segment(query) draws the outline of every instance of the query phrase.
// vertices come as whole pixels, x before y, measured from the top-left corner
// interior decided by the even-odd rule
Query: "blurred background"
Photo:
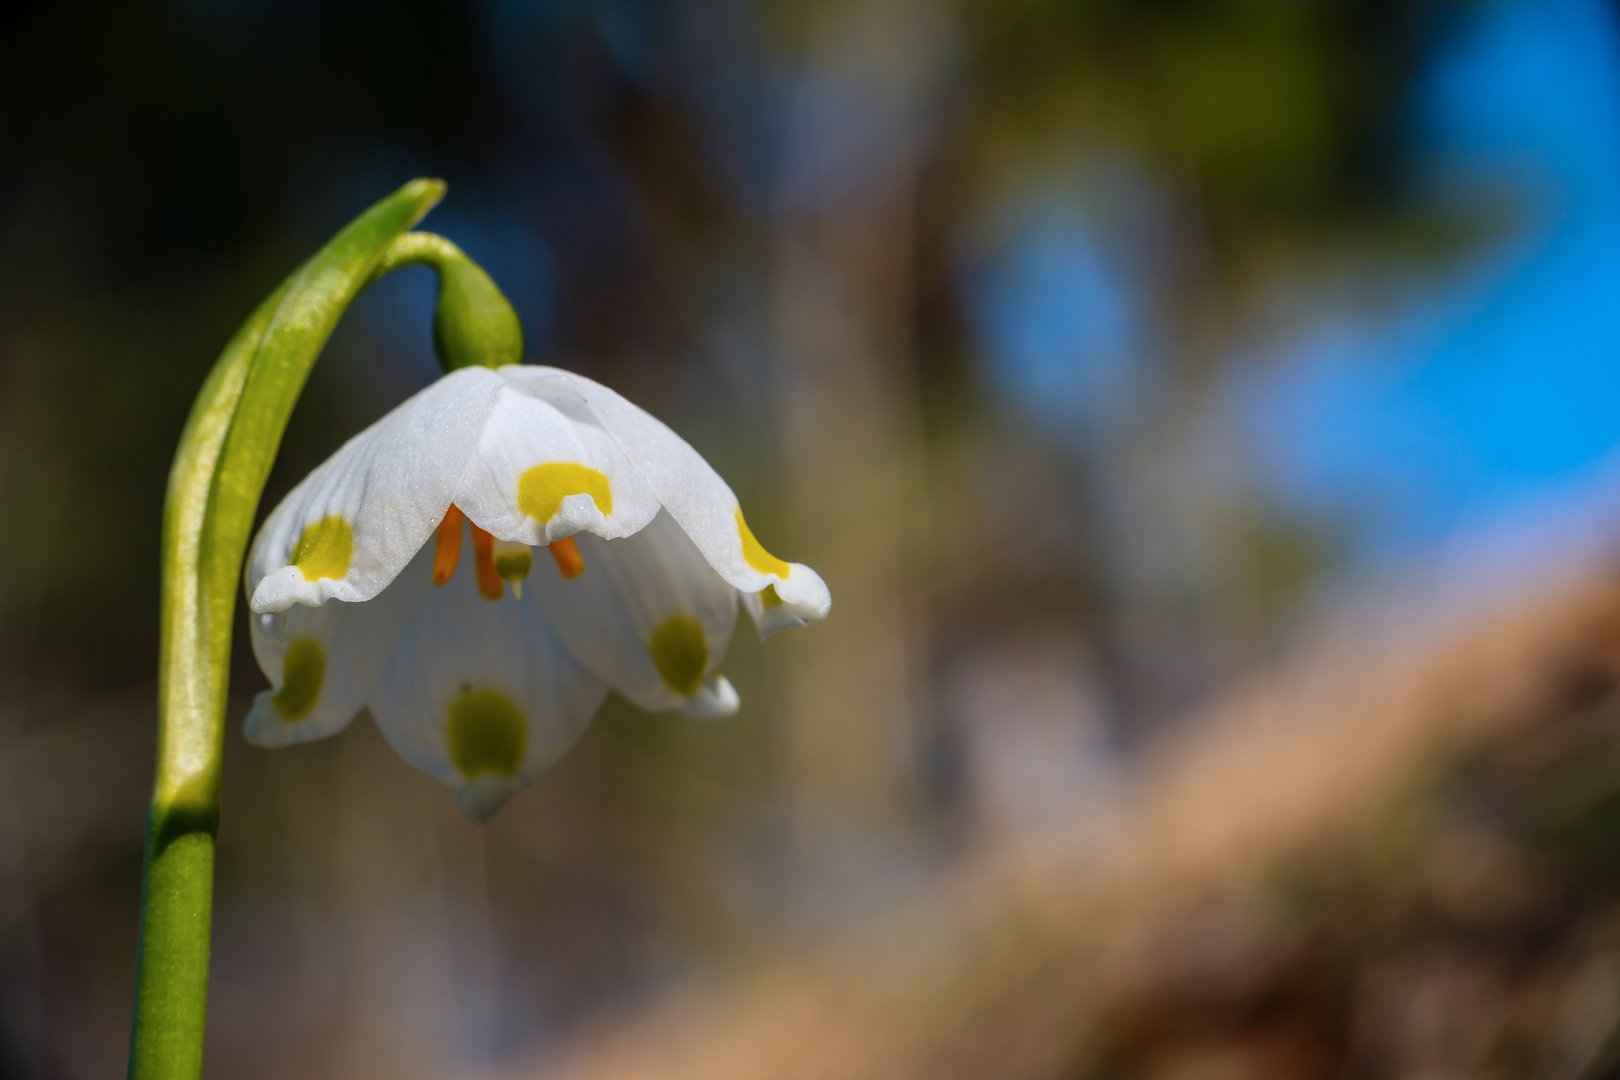
[[[123,1069],[155,709],[158,526],[167,465],[193,394],[225,338],[274,284],[351,216],[413,175],[445,177],[451,193],[428,221],[487,267],[524,316],[531,356],[608,382],[686,435],[732,482],[766,546],[823,572],[837,601],[828,622],[760,644],[740,629],[728,665],[743,712],[719,725],[641,714],[613,699],[579,748],[481,830],[386,747],[366,717],[332,740],[273,753],[246,746],[236,726],[262,680],[239,633],[226,757],[208,1053],[210,1075],[235,1077],[1213,1077],[1610,1075],[1620,1057],[1620,363],[1620,21],[1600,0],[903,0],[391,4],[185,0],[96,11],[26,1],[0,14],[0,1076],[99,1078]],[[263,510],[349,436],[433,378],[430,274],[417,269],[372,288],[341,325],[295,414]]]

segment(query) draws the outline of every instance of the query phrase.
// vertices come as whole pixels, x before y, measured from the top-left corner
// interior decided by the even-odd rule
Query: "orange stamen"
[[[451,580],[458,563],[462,537],[462,523],[465,515],[453,503],[447,511],[438,528],[432,580],[436,586],[441,586]]]
[[[472,534],[478,590],[488,600],[500,600],[504,594],[504,581],[495,569],[493,554],[494,540],[493,536],[469,521]]]
[[[551,542],[548,546],[561,576],[566,579],[574,579],[582,574],[586,568],[572,536]]]

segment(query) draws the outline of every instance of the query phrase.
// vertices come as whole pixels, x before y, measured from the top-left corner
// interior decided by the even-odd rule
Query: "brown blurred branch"
[[[751,978],[678,998],[632,1022],[602,1030],[540,1073],[564,1077],[1036,1077],[1092,1074],[1161,1075],[1183,1051],[1202,1063],[1233,1061],[1248,1075],[1318,1075],[1366,1051],[1353,1000],[1377,972],[1348,927],[1366,914],[1354,875],[1330,868],[1359,865],[1445,771],[1484,754],[1531,761],[1529,784],[1551,788],[1541,762],[1581,760],[1616,739],[1613,693],[1620,670],[1620,581],[1606,567],[1572,575],[1426,647],[1360,632],[1308,652],[1291,667],[1196,721],[1151,757],[1142,782],[1107,822],[1078,821],[1058,833],[978,855],[925,896],[815,954],[790,952]],[[1282,917],[1289,869],[1321,882],[1339,922]],[[1468,875],[1424,875],[1423,862],[1445,858],[1446,844],[1430,843],[1413,880],[1485,896]],[[1557,1044],[1562,1016],[1592,994],[1552,1009],[1547,1042]],[[1417,1008],[1425,982],[1415,975],[1400,993]]]

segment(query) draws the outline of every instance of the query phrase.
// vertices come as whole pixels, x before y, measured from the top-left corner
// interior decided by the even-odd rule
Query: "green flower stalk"
[[[136,993],[128,1075],[144,1080],[197,1077],[201,1073],[221,759],[230,648],[243,559],[259,500],[290,415],[314,362],[343,314],[366,285],[393,268],[426,262],[454,285],[442,289],[436,336],[446,363],[460,365],[479,355],[503,363],[521,354],[521,332],[516,316],[494,285],[448,241],[407,232],[444,196],[444,183],[419,178],[357,217],[268,297],[231,338],[203,385],[184,429],[169,481],[163,523],[162,600],[157,758],[146,843]]]

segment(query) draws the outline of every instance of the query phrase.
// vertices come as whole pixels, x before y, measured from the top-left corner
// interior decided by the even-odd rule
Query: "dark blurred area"
[[[728,663],[743,712],[715,725],[609,705],[579,748],[481,830],[388,749],[365,716],[336,739],[274,753],[247,747],[235,728],[262,680],[239,633],[224,787],[208,1059],[214,1076],[1589,1076],[1620,1064],[1620,711],[1616,705],[1620,219],[1620,23],[1599,0],[1159,0],[874,0],[864,3],[491,2],[459,5],[192,2],[102,9],[25,3],[0,13],[0,1050],[0,1076],[91,1077],[118,1072],[125,1051],[155,708],[159,519],[168,462],[193,395],[226,337],[273,285],[352,215],[414,175],[444,177],[450,195],[427,221],[488,268],[524,317],[531,359],[584,371],[666,419],[731,480],[766,546],[821,570],[836,599],[828,622],[761,645],[740,631]],[[431,275],[416,269],[370,289],[341,325],[296,412],[262,510],[352,434],[432,379]]]

